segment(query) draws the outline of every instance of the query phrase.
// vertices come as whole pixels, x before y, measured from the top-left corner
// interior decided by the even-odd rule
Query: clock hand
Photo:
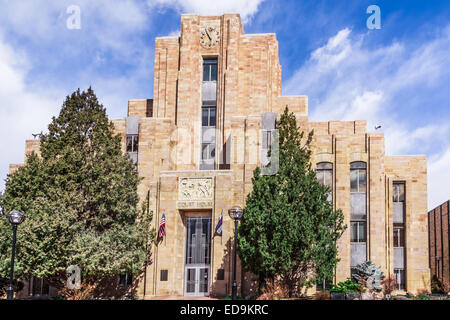
[[[212,39],[209,33],[207,28],[205,29],[207,36],[208,36],[211,41]]]

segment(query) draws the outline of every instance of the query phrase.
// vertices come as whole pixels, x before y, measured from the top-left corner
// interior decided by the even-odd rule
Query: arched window
[[[316,164],[316,173],[318,181],[323,185],[327,186],[329,189],[328,195],[328,199],[331,203],[332,199],[333,189],[333,164],[329,162],[321,162]]]
[[[359,161],[355,161],[350,164],[350,168],[353,169],[366,169],[366,162]]]
[[[350,165],[350,181],[351,203],[351,212],[352,218],[361,219],[365,220],[366,212],[366,193],[367,185],[366,162],[352,162]]]

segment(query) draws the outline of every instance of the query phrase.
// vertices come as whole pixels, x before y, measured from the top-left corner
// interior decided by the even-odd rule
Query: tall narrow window
[[[277,165],[276,155],[278,147],[277,144],[278,133],[276,129],[276,124],[277,114],[270,112],[266,112],[261,115],[262,122],[260,144],[261,142],[260,154],[261,166],[263,174],[268,174],[268,171],[272,171],[270,168],[276,169]],[[273,162],[271,167],[266,167],[272,162]],[[274,150],[271,148],[274,147]]]
[[[406,290],[405,267],[405,183],[395,182],[393,184],[393,236],[394,244],[393,242],[394,252],[394,275],[396,279],[397,285],[397,290]]]
[[[200,170],[212,170],[215,168],[216,146],[216,114],[217,110],[216,106],[217,102],[217,97],[216,93],[217,89],[217,59],[204,59],[203,64],[203,74],[202,97],[202,110],[201,114],[202,128],[201,153]]]
[[[207,107],[203,107],[202,110],[202,126],[205,127],[215,127],[216,125],[216,107],[214,106],[209,106]]]
[[[316,172],[317,180],[323,185],[328,187],[328,195],[327,200],[332,202],[333,188],[333,164],[328,162],[321,162],[316,164]],[[324,279],[316,282],[316,291],[321,291],[330,289],[332,283],[332,279]]]
[[[203,80],[204,82],[209,81],[217,81],[217,59],[204,59],[203,68]]]
[[[326,162],[322,162],[317,164],[316,171],[317,178],[320,183],[328,187],[328,201],[332,202],[333,186],[333,164],[331,163]]]
[[[128,134],[126,137],[126,146],[127,152],[129,156],[135,165],[137,166],[138,154],[138,148],[139,144],[138,135],[136,134]]]
[[[138,135],[127,135],[127,152],[138,152]]]
[[[351,221],[350,225],[350,229],[351,235],[350,235],[352,244],[353,243],[364,243],[367,241],[366,236],[366,222],[364,221]]]
[[[367,226],[366,199],[367,195],[366,193],[367,185],[366,162],[352,162],[350,165],[350,209],[351,217],[350,221],[351,241],[351,267],[352,271],[357,265],[366,261],[367,233]]]

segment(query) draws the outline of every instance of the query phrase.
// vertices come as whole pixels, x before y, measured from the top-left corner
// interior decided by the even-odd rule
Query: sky
[[[0,191],[4,190],[4,184],[10,163],[22,163],[24,159],[25,139],[32,139],[32,134],[45,131],[53,116],[57,116],[65,97],[78,88],[85,89],[92,86],[111,119],[126,117],[128,99],[144,99],[153,97],[153,66],[155,37],[180,34],[180,13],[196,13],[202,15],[216,15],[226,13],[240,13],[246,33],[277,33],[284,95],[309,95],[309,120],[314,121],[343,120],[367,120],[370,133],[377,124],[385,134],[387,155],[405,155],[424,154],[428,160],[428,204],[429,210],[450,199],[450,78],[450,3],[446,0],[384,0],[246,0],[114,0],[0,0],[0,160]],[[369,5],[377,5],[380,9],[381,29],[369,29],[366,22],[373,13],[366,13]],[[74,23],[71,5],[80,8],[80,28],[68,28],[68,21]]]

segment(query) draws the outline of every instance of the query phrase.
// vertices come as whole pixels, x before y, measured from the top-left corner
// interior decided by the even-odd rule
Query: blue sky
[[[4,185],[9,163],[21,163],[24,159],[24,140],[32,138],[31,134],[45,130],[52,117],[57,114],[65,96],[79,87],[84,89],[91,85],[107,109],[110,118],[125,117],[127,100],[135,98],[151,98],[153,94],[153,81],[154,37],[179,34],[181,13],[216,14],[240,12],[246,33],[276,33],[279,44],[280,63],[283,69],[283,94],[305,94],[309,96],[310,119],[314,121],[367,119],[369,132],[379,123],[386,136],[386,154],[426,154],[428,158],[428,172],[429,210],[450,198],[450,87],[450,4],[446,1],[434,0],[430,1],[396,0],[379,1],[323,0],[306,1],[280,0],[156,0],[150,1],[115,0],[24,0],[18,1],[0,0],[0,147],[3,151],[0,160],[0,190],[4,189]],[[370,30],[366,27],[367,7],[374,4],[381,8],[381,30]],[[71,4],[81,8],[81,30],[68,30],[65,24],[69,16],[66,11]]]

